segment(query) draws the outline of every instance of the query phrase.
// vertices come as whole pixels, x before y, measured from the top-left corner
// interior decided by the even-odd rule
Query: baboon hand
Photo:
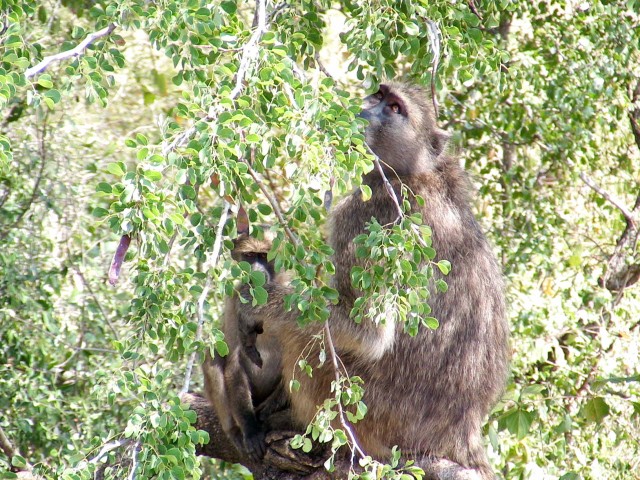
[[[246,435],[244,440],[245,448],[247,454],[250,459],[255,463],[261,462],[265,455],[266,451],[265,434],[263,430],[259,430],[249,435]]]

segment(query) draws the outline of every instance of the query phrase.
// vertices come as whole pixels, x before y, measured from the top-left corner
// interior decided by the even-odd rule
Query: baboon
[[[366,225],[373,216],[382,225],[393,224],[399,216],[393,199],[385,188],[382,176],[376,168],[362,179],[371,188],[372,197],[365,202],[358,190],[342,200],[330,214],[330,244],[334,251],[335,274],[332,285],[339,293],[339,303],[330,306],[329,327],[337,353],[350,375],[359,375],[364,381],[364,399],[369,409],[364,419],[352,426],[365,453],[379,460],[389,460],[392,446],[397,445],[406,457],[415,459],[446,458],[465,467],[476,469],[485,480],[494,478],[482,442],[481,425],[504,388],[510,353],[502,274],[489,244],[470,208],[470,183],[458,161],[446,152],[448,135],[437,127],[433,108],[424,90],[415,86],[392,83],[381,86],[378,92],[365,98],[361,115],[368,123],[365,132],[366,142],[379,159],[398,199],[408,201],[412,212],[421,212],[423,223],[432,228],[432,245],[438,254],[435,260],[448,259],[453,268],[446,278],[449,291],[432,295],[429,303],[440,324],[436,330],[422,329],[412,338],[391,321],[379,324],[366,320],[357,325],[350,316],[354,301],[360,294],[352,285],[350,275],[352,267],[364,264],[365,260],[356,256],[353,238],[366,232]],[[284,381],[291,380],[298,357],[313,335],[323,327],[316,325],[303,328],[296,327],[297,311],[286,311],[283,297],[292,291],[290,286],[268,284],[269,299],[265,305],[237,304],[242,316],[264,319],[265,325],[273,326],[282,345]],[[296,375],[301,384],[299,391],[290,393],[292,416],[303,429],[313,418],[318,406],[329,396],[334,373],[328,362],[313,371],[313,376]],[[416,194],[424,199],[424,206],[417,203]]]
[[[260,417],[260,405],[264,403],[269,410],[263,413],[268,414],[284,406],[282,401],[287,399],[282,389],[281,378],[281,348],[269,325],[265,326],[259,317],[254,317],[244,322],[236,308],[235,298],[230,297],[225,301],[222,328],[230,353],[225,357],[216,356],[212,358],[208,350],[203,365],[205,392],[207,398],[214,408],[224,431],[237,449],[246,452],[253,461],[259,461],[265,454],[264,431]],[[259,239],[249,236],[248,231],[243,231],[235,241],[232,256],[235,260],[248,262],[254,270],[263,271],[267,281],[276,284],[287,282],[285,274],[276,275],[272,263],[267,261],[267,254],[271,246],[271,239],[265,234],[265,239]]]

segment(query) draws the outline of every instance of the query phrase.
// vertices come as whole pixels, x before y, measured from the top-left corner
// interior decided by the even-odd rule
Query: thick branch
[[[212,408],[204,398],[198,395],[187,393],[181,396],[182,401],[190,405],[197,415],[196,428],[208,432],[210,437],[209,443],[196,449],[196,454],[220,459],[232,463],[241,463],[251,470],[256,480],[325,480],[346,478],[349,472],[353,467],[349,458],[345,456],[337,457],[335,464],[335,471],[331,473],[326,471],[323,466],[327,456],[325,449],[314,449],[308,454],[290,447],[289,442],[297,432],[291,427],[292,423],[286,412],[278,412],[267,420],[267,424],[275,428],[269,430],[266,439],[268,447],[267,453],[261,464],[255,464],[235,449],[225,435]],[[478,472],[445,459],[426,457],[415,462],[425,471],[425,480],[482,480]]]
[[[94,42],[98,39],[110,35],[117,26],[113,23],[102,29],[87,36],[82,42],[72,49],[53,55],[44,57],[43,60],[36,65],[27,69],[25,72],[25,76],[29,78],[44,71],[51,63],[80,55]]]
[[[4,432],[1,427],[0,430],[0,450],[2,450],[9,459],[15,454],[15,449],[9,440],[4,433]]]

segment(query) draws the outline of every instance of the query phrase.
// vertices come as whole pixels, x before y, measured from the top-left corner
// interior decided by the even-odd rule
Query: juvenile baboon
[[[215,410],[224,431],[239,451],[245,451],[253,461],[259,461],[265,454],[264,431],[259,416],[258,409],[261,404],[266,403],[271,412],[283,405],[281,401],[287,397],[282,393],[281,374],[281,351],[280,344],[269,326],[265,327],[259,317],[253,317],[245,321],[240,317],[236,307],[235,297],[225,300],[223,320],[221,328],[225,336],[225,341],[229,348],[229,353],[225,358],[217,355],[213,358],[207,351],[203,367],[205,394]],[[262,271],[268,282],[277,284],[286,281],[286,276],[282,274],[275,275],[272,263],[267,261],[267,254],[271,246],[271,238],[257,239],[243,231],[235,241],[232,256],[235,260],[248,262],[254,270]]]
[[[397,445],[407,457],[418,459],[431,457],[446,458],[463,466],[477,469],[484,479],[493,478],[482,443],[481,424],[501,393],[507,373],[509,356],[508,333],[501,271],[486,239],[470,208],[468,178],[457,161],[445,152],[448,135],[437,127],[431,103],[421,88],[395,83],[380,86],[379,91],[364,100],[362,117],[369,121],[365,133],[367,143],[379,158],[398,198],[402,199],[403,184],[412,212],[421,212],[423,223],[433,228],[432,243],[439,259],[448,259],[453,267],[446,279],[449,291],[430,297],[431,314],[441,322],[437,330],[421,329],[415,338],[403,333],[403,329],[389,321],[379,325],[367,320],[357,325],[349,316],[354,301],[360,294],[352,285],[350,275],[352,267],[365,264],[355,253],[354,237],[366,232],[365,226],[374,216],[381,225],[391,224],[399,217],[394,202],[384,186],[382,176],[375,169],[362,179],[371,188],[372,197],[365,202],[358,190],[342,200],[330,215],[330,244],[334,250],[335,276],[333,282],[340,295],[338,305],[332,305],[328,322],[336,349],[349,374],[361,376],[365,383],[364,401],[369,408],[365,418],[352,426],[363,450],[375,458],[388,461],[392,446]],[[264,319],[265,325],[273,326],[283,347],[283,373],[285,382],[290,380],[300,353],[320,327],[296,328],[297,311],[285,311],[283,297],[292,290],[289,286],[268,284],[268,304],[255,307],[238,303],[240,314]],[[328,363],[314,370],[312,378],[297,374],[302,387],[289,395],[295,420],[303,427],[311,421],[319,404],[329,396],[334,373]],[[420,195],[426,202],[421,207],[414,196]]]

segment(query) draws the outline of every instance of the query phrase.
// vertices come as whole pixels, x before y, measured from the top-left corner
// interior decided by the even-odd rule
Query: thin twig
[[[25,71],[25,76],[29,78],[45,70],[51,63],[72,57],[79,56],[94,42],[98,39],[110,35],[115,30],[116,25],[112,23],[106,27],[98,31],[88,35],[82,42],[72,49],[53,55],[44,57],[37,65],[29,68]]]
[[[321,72],[329,78],[335,81],[334,77],[328,71],[320,59],[319,53],[314,54],[314,59],[318,68],[319,68]]]
[[[623,215],[628,223],[633,226],[635,226],[635,219],[633,214],[623,203],[601,187],[597,184],[588,176],[585,173],[581,172],[579,174],[580,179],[588,186],[597,193],[619,210]]]
[[[93,299],[105,322],[113,334],[115,339],[119,341],[119,336],[117,330],[115,329],[103,308],[91,286],[85,277],[79,266],[73,263],[73,267],[80,279],[83,285],[88,291],[90,295]],[[70,256],[70,252],[69,247],[67,247]]]
[[[45,123],[40,134],[40,165],[34,185],[29,199],[24,207],[10,226],[9,226],[2,232],[0,232],[0,239],[5,239],[9,234],[12,229],[18,226],[35,201],[38,195],[40,186],[44,176],[44,169],[47,162],[47,154],[45,146],[45,139],[47,134],[46,123]]]
[[[247,165],[249,174],[253,179],[269,202],[273,209],[276,216],[283,227],[287,235],[293,244],[297,247],[301,245],[299,238],[293,232],[289,227],[287,222],[285,219],[279,204],[275,197],[265,186],[254,169],[245,161],[244,163]]]

